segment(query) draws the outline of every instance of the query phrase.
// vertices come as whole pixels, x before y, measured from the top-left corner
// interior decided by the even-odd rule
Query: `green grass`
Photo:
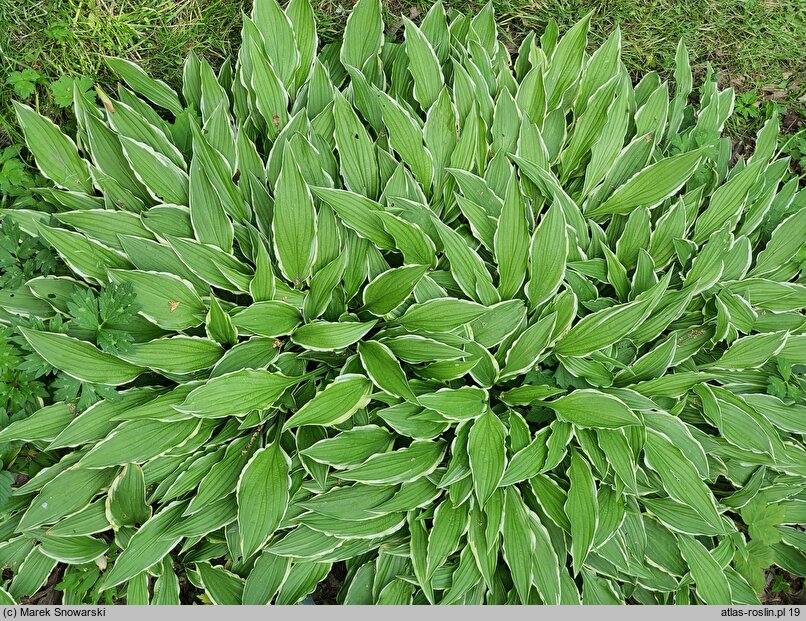
[[[636,76],[655,70],[665,77],[672,75],[675,45],[681,36],[689,46],[695,71],[702,73],[709,62],[718,73],[723,87],[732,86],[745,95],[729,130],[740,140],[749,139],[774,106],[784,115],[784,129],[794,132],[803,121],[806,92],[806,51],[802,43],[806,24],[806,0],[507,0],[494,2],[503,36],[516,43],[531,29],[542,30],[550,19],[555,19],[562,30],[589,11],[594,10],[592,44],[598,43],[619,23],[623,32],[625,63]],[[0,145],[18,140],[9,101],[16,95],[13,82],[26,77],[31,78],[17,89],[33,91],[26,99],[51,117],[60,115],[50,84],[65,76],[86,75],[104,84],[111,80],[100,59],[103,54],[123,56],[142,63],[146,70],[176,85],[180,79],[182,60],[191,49],[218,64],[238,45],[241,12],[250,10],[249,1],[235,0],[0,0]],[[351,4],[348,0],[319,0],[320,36],[327,41],[339,36]],[[430,6],[430,0],[385,0],[389,14],[416,17]],[[482,3],[447,1],[448,6],[471,13]]]

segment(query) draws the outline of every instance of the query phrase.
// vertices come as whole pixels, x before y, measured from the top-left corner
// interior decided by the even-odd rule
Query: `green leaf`
[[[15,606],[18,604],[13,597],[4,589],[0,586],[0,604],[7,606]]]
[[[176,337],[158,339],[139,344],[133,344],[128,352],[117,354],[119,358],[134,365],[174,374],[186,374],[212,368],[225,352],[219,344],[204,338],[197,337],[175,336]]]
[[[105,56],[104,60],[111,70],[121,76],[131,89],[145,97],[157,105],[166,109],[177,116],[184,110],[180,102],[177,95],[165,82],[149,77],[144,70],[134,63],[122,58]]]
[[[130,463],[142,464],[148,460],[183,444],[199,432],[201,422],[194,419],[180,421],[138,420],[127,421],[118,426],[108,437],[94,446],[80,461],[80,466],[87,468],[102,468]]]
[[[406,311],[397,321],[408,330],[421,330],[437,332],[449,332],[460,326],[469,322],[484,314],[487,310],[484,306],[470,301],[450,298],[428,300],[411,306]]]
[[[376,199],[379,190],[378,167],[372,142],[349,102],[338,91],[334,98],[333,114],[335,123],[335,141],[341,163],[341,172],[347,189],[369,199]],[[360,0],[362,5],[377,5],[379,0]],[[365,32],[360,35],[362,39],[367,36]],[[350,19],[354,21],[355,9]],[[349,40],[345,32],[345,43]],[[331,203],[334,208],[338,211],[337,207]]]
[[[279,590],[288,575],[291,565],[291,559],[277,556],[264,551],[257,559],[245,582],[242,599],[243,605],[264,605],[269,604]]]
[[[382,316],[391,312],[406,300],[414,290],[421,278],[428,270],[428,266],[414,265],[409,265],[390,269],[382,273],[368,283],[364,289],[363,298],[365,310],[377,316]]]
[[[673,195],[683,186],[699,167],[703,154],[701,149],[678,154],[661,160],[645,168],[621,186],[602,204],[586,213],[590,217],[604,215],[627,214],[639,207],[651,208]]]
[[[73,338],[64,334],[45,332],[23,328],[18,329],[34,350],[52,366],[81,381],[112,386],[126,384],[142,374],[143,368],[123,361],[110,354],[103,352],[90,343]]]
[[[238,339],[238,333],[230,317],[222,308],[216,296],[210,295],[210,307],[205,322],[205,331],[210,338],[224,345],[233,345],[237,343]]]
[[[581,389],[549,402],[544,402],[545,406],[554,410],[560,419],[571,423],[576,426],[585,428],[590,427],[606,429],[618,429],[625,427],[641,425],[641,421],[624,402],[614,396],[590,389]]]
[[[588,355],[618,341],[627,336],[647,318],[662,298],[669,280],[670,272],[667,277],[648,290],[636,297],[634,301],[604,309],[586,316],[572,327],[555,345],[554,351],[560,354],[579,357]]]
[[[314,209],[313,198],[302,176],[290,150],[286,149],[284,153],[282,167],[276,186],[272,228],[275,249],[280,269],[287,280],[297,286],[310,278],[316,250],[316,213]]]
[[[534,535],[529,525],[529,519],[528,510],[515,487],[509,487],[504,491],[506,499],[503,524],[503,544],[504,558],[511,571],[515,589],[521,602],[529,602],[529,591],[532,581],[532,558],[536,544]]]
[[[469,434],[468,443],[468,455],[475,493],[479,503],[483,506],[498,486],[502,479],[506,465],[504,440],[506,435],[504,426],[496,415],[489,408],[482,416],[475,420]]]
[[[340,52],[340,60],[346,66],[354,67],[359,70],[363,70],[368,61],[379,53],[383,42],[383,28],[381,3],[377,0],[360,0],[354,6],[345,26],[343,39]]]
[[[693,465],[667,437],[648,429],[644,449],[645,461],[659,476],[664,488],[671,498],[692,508],[701,519],[719,533],[723,530],[722,521],[717,511],[714,496],[702,480]]]
[[[57,251],[71,269],[82,277],[102,283],[107,281],[108,277],[107,271],[111,268],[128,269],[132,266],[122,255],[103,245],[88,239],[82,234],[60,229],[48,227],[42,224],[37,224],[37,228],[42,237]]]
[[[730,370],[737,370],[754,369],[762,366],[771,358],[781,351],[787,341],[788,334],[784,332],[776,332],[774,333],[758,334],[744,337],[734,341],[718,360],[701,366],[701,368],[712,368]]]
[[[243,334],[256,334],[262,336],[274,338],[291,334],[301,322],[302,318],[299,310],[290,304],[278,301],[259,301],[232,315],[232,324]]]
[[[455,508],[450,501],[444,501],[439,504],[434,512],[433,524],[428,536],[427,553],[427,565],[426,578],[431,580],[435,572],[457,548],[461,537],[467,528],[468,518],[468,510],[467,505],[461,505]]]
[[[206,308],[191,283],[175,275],[167,273],[116,269],[109,272],[111,280],[118,283],[130,283],[136,293],[136,301],[143,316],[165,330],[180,330],[197,326],[202,322]]]
[[[306,425],[336,426],[348,420],[358,411],[369,403],[373,384],[365,377],[357,374],[345,374],[338,377],[292,415],[284,424],[285,429]]]
[[[291,336],[292,341],[303,348],[315,351],[327,351],[342,350],[360,340],[374,327],[376,320],[368,322],[331,322],[319,321],[306,324],[296,329]]]
[[[396,451],[372,456],[366,462],[338,473],[338,478],[349,481],[354,481],[374,485],[388,485],[414,481],[432,472],[439,464],[444,454],[445,447],[443,442],[415,441],[409,447],[400,449]]]
[[[384,228],[383,207],[379,204],[356,191],[351,191],[327,188],[312,188],[313,194],[326,203],[333,209],[345,225],[356,232],[359,236],[370,241],[381,249],[395,249],[394,239]]]
[[[138,526],[146,522],[152,515],[151,507],[146,503],[146,491],[145,480],[142,468],[135,464],[129,463],[124,466],[121,472],[112,483],[109,490],[106,503],[106,514],[109,521],[116,529],[126,526]]]
[[[471,299],[477,302],[490,305],[500,301],[499,294],[493,285],[492,278],[480,256],[470,247],[465,239],[457,232],[434,217],[433,221],[444,245],[445,253],[450,263],[453,276],[464,293]]]
[[[188,199],[191,221],[196,239],[202,243],[206,243],[214,245],[226,252],[232,252],[233,238],[234,232],[232,223],[223,208],[213,185],[198,158],[194,158],[190,165]]]
[[[529,258],[529,230],[524,201],[521,196],[516,177],[512,175],[509,180],[501,213],[494,236],[494,245],[496,261],[498,265],[499,277],[498,289],[503,299],[510,299],[515,297],[520,290],[524,280]],[[556,237],[552,244],[556,245]]]
[[[253,4],[252,17],[257,27],[264,33],[271,33],[272,36],[263,36],[264,48],[269,59],[282,81],[288,86],[293,85],[293,79],[299,58],[293,25],[276,0],[259,0]]]
[[[420,29],[412,22],[404,17],[405,31],[405,47],[409,62],[409,69],[414,81],[414,96],[424,111],[429,109],[436,100],[443,85],[443,77],[439,61],[431,44]]]
[[[379,93],[384,123],[389,134],[389,141],[391,146],[400,156],[403,162],[408,165],[417,180],[427,192],[432,182],[433,166],[431,154],[423,145],[423,132],[421,122],[406,110],[402,105],[384,93]]]
[[[23,131],[27,145],[43,175],[63,189],[92,194],[93,190],[87,162],[79,157],[75,143],[61,132],[53,122],[39,114],[29,107],[18,102],[12,102],[19,122]]]
[[[279,525],[288,508],[291,481],[289,474],[291,461],[277,442],[258,450],[243,469],[237,485],[238,517],[240,548],[244,558],[249,558],[255,552],[260,550]]]
[[[241,605],[245,584],[243,579],[235,574],[219,566],[212,566],[206,562],[196,565],[205,593],[215,605]]]
[[[138,180],[145,185],[153,196],[165,203],[180,205],[188,205],[189,179],[187,173],[166,157],[149,146],[121,135],[120,140],[124,154]]]
[[[373,425],[364,425],[342,432],[331,438],[326,438],[303,450],[303,454],[320,463],[336,467],[345,467],[359,464],[375,454],[384,453],[390,446],[394,439],[393,435],[384,428]],[[316,504],[309,504],[305,506],[318,512],[333,515]],[[347,507],[347,518],[354,511],[358,509],[354,502],[350,502]],[[367,489],[363,494],[371,493],[372,489]],[[325,496],[319,496],[318,500],[324,500]],[[372,507],[377,510],[377,505]]]
[[[107,485],[112,481],[114,474],[107,470],[92,470],[74,467],[62,471],[44,484],[39,492],[23,515],[17,528],[20,531],[30,530],[43,524],[51,524],[63,517],[76,512],[86,507],[99,490]]]
[[[221,418],[231,416],[242,416],[253,410],[260,410],[270,407],[282,394],[286,389],[298,383],[301,379],[261,370],[245,369],[216,377],[191,391],[182,403],[174,406],[177,411],[187,413],[200,418]]]
[[[391,350],[380,342],[371,340],[358,343],[358,353],[362,364],[373,383],[380,389],[390,394],[410,401],[417,402],[417,398],[412,391],[404,372]]]
[[[470,386],[466,386],[455,389],[449,388],[443,388],[431,393],[419,395],[418,400],[419,404],[442,415],[446,419],[459,421],[481,416],[486,406],[488,398],[487,392],[481,388]]]
[[[732,601],[730,586],[721,566],[714,558],[710,551],[701,543],[692,537],[684,536],[678,536],[677,540],[680,552],[688,565],[691,575],[694,580],[696,593],[708,605],[729,605]]]
[[[569,519],[571,528],[571,551],[574,575],[578,574],[593,545],[593,540],[598,521],[598,511],[597,492],[590,465],[575,449],[571,454],[571,462],[567,473],[570,484],[565,509]]]
[[[134,533],[127,547],[116,560],[112,568],[104,576],[101,583],[101,588],[105,590],[116,586],[132,578],[141,572],[161,561],[179,541],[182,537],[167,537],[166,533],[175,520],[179,518],[185,505],[182,501],[170,504],[156,514]]]
[[[552,313],[541,319],[521,333],[506,352],[505,364],[501,371],[500,380],[506,380],[529,371],[542,359],[551,339],[556,323],[556,313]]]

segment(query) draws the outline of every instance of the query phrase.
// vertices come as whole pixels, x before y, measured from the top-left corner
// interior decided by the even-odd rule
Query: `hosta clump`
[[[688,55],[681,44],[673,88],[652,72],[634,86],[621,60],[618,29],[592,55],[586,52],[587,17],[560,38],[555,27],[525,39],[514,59],[498,38],[490,7],[471,18],[434,6],[418,26],[406,19],[404,41],[384,40],[379,1],[359,0],[347,24],[343,43],[318,46],[308,0],[258,1],[244,24],[241,52],[217,74],[193,55],[187,61],[181,95],[124,60],[108,60],[126,84],[97,103],[75,92],[75,141],[24,104],[16,107],[31,153],[54,187],[39,189],[44,208],[8,210],[3,215],[56,249],[73,275],[30,280],[7,312],[42,317],[69,315],[68,300],[86,299],[81,315],[96,331],[68,322],[66,334],[20,326],[22,337],[51,366],[81,381],[115,388],[115,394],[75,416],[56,402],[0,432],[0,441],[29,442],[53,463],[16,489],[4,512],[0,559],[12,569],[9,598],[35,593],[57,563],[66,563],[65,600],[86,601],[103,593],[132,602],[179,603],[179,574],[215,603],[293,603],[305,598],[341,562],[343,603],[754,603],[769,565],[806,575],[803,533],[793,526],[806,521],[803,376],[806,360],[801,273],[806,212],[797,180],[786,181],[787,160],[776,160],[777,120],[763,126],[751,158],[733,163],[730,140],[719,137],[734,100],[708,76],[694,108]],[[128,286],[139,315],[101,341],[100,292]]]

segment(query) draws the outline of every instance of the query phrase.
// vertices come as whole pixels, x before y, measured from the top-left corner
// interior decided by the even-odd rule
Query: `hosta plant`
[[[37,277],[3,294],[3,317],[46,373],[59,373],[92,387],[99,400],[84,411],[57,401],[0,431],[0,441],[27,445],[47,457],[46,466],[16,486],[1,515],[0,562],[10,568],[3,601],[31,596],[60,564],[65,602],[120,601],[151,603],[289,604],[304,600],[331,571],[341,583],[340,603],[362,603],[757,603],[768,566],[805,576],[806,473],[804,384],[806,287],[801,281],[806,197],[777,154],[777,120],[764,124],[751,157],[737,160],[721,130],[733,109],[733,94],[708,77],[695,95],[685,46],[680,44],[673,86],[653,72],[634,85],[621,61],[618,29],[592,54],[587,48],[588,17],[560,37],[555,26],[525,39],[516,54],[498,39],[491,7],[470,18],[434,5],[419,25],[405,19],[402,39],[385,38],[379,0],[359,0],[347,23],[342,43],[319,46],[308,0],[256,0],[237,58],[216,72],[191,54],[180,94],[124,59],[107,59],[123,80],[117,94],[74,92],[77,135],[69,137],[26,105],[15,106],[31,154],[51,187],[37,189],[41,208],[7,209],[2,215],[59,253],[71,275]]]

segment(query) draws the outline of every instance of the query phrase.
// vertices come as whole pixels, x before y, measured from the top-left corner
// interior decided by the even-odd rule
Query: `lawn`
[[[736,113],[729,129],[739,141],[749,140],[766,117],[776,108],[783,117],[783,130],[796,132],[803,120],[806,97],[806,50],[802,38],[806,28],[806,0],[546,0],[542,1],[508,0],[494,2],[501,29],[515,44],[532,28],[539,32],[554,18],[562,31],[589,11],[593,11],[591,46],[599,42],[619,24],[623,34],[625,63],[636,76],[655,70],[665,77],[672,74],[675,46],[682,37],[689,48],[696,73],[702,74],[710,62],[724,87],[733,86],[737,91]],[[191,49],[218,64],[239,46],[240,13],[249,11],[250,2],[235,0],[0,0],[0,144],[17,141],[18,136],[10,106],[11,97],[35,104],[45,115],[56,116],[70,77],[83,75],[103,83],[110,79],[100,59],[103,54],[127,57],[143,64],[147,71],[175,85],[180,79],[183,58]],[[338,0],[320,0],[317,4],[321,39],[338,39],[351,3]],[[431,4],[426,0],[384,0],[389,14],[415,18]],[[472,2],[447,2],[449,6],[471,11],[482,5]]]

